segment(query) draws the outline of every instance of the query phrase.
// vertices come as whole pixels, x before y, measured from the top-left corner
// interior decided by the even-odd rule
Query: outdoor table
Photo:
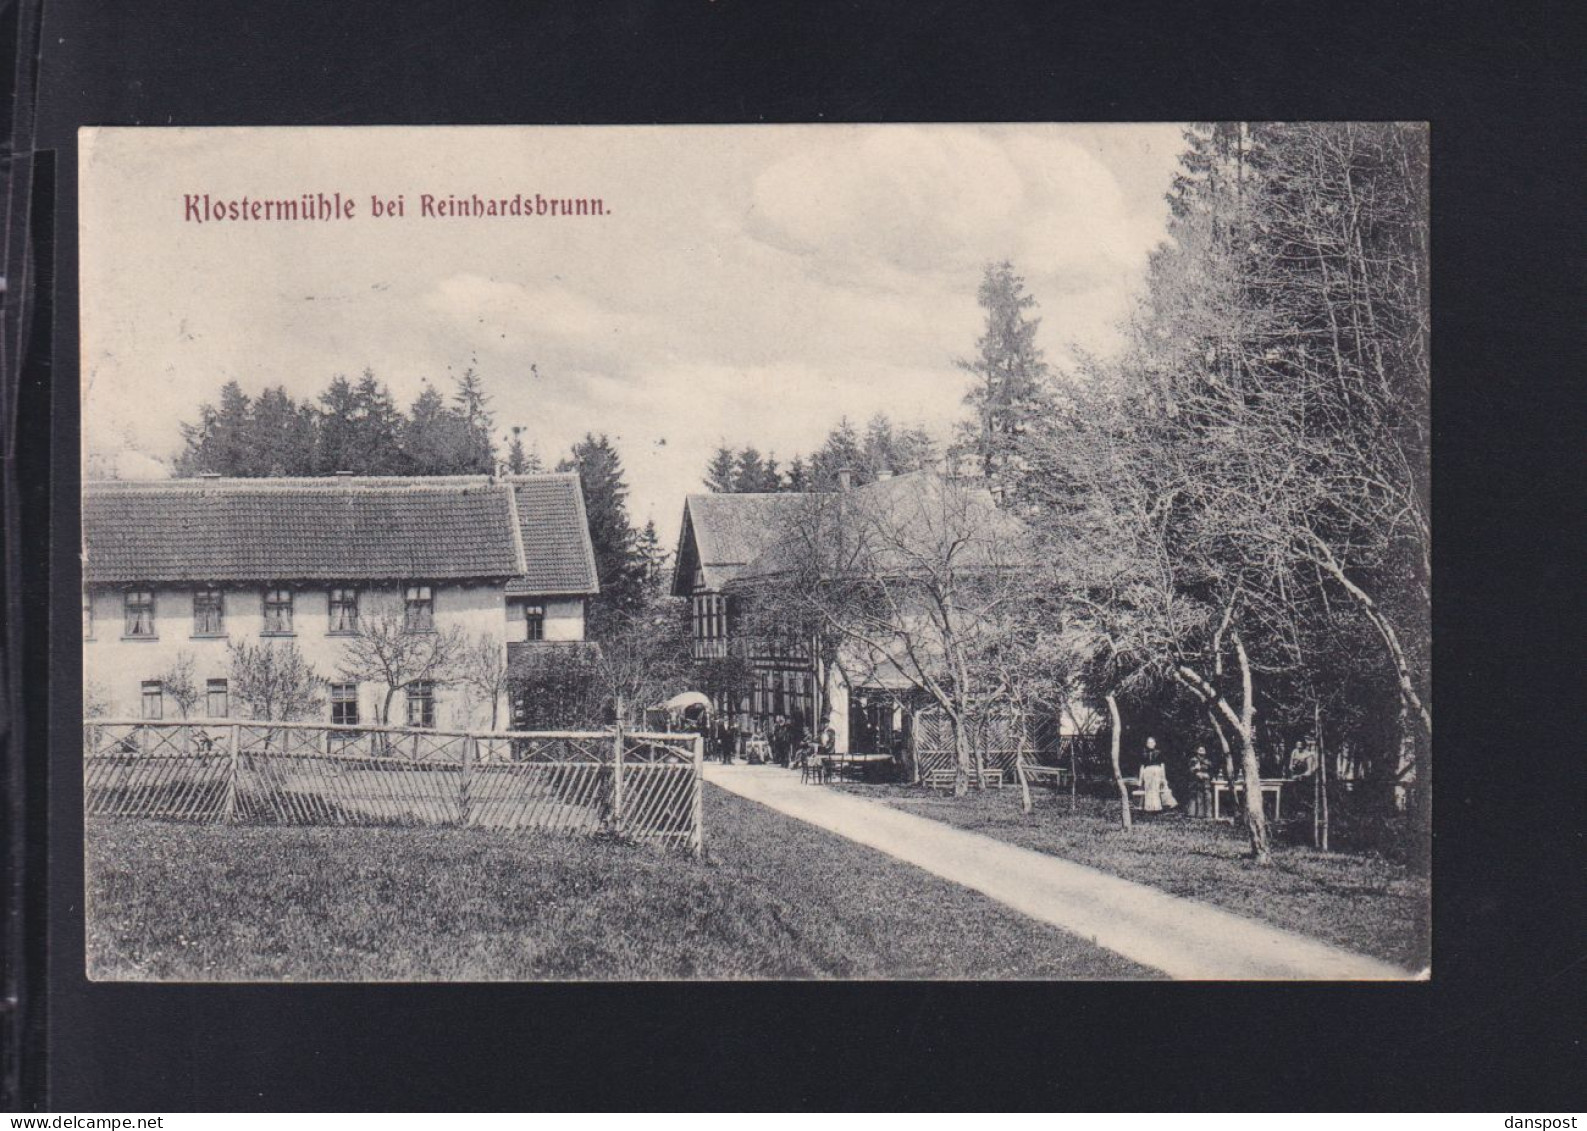
[[[858,771],[862,773],[875,763],[892,763],[892,756],[887,754],[866,754],[848,753],[846,754],[834,754],[823,756],[822,760],[830,774],[835,773],[841,777],[845,771]]]
[[[1265,797],[1270,794],[1274,797],[1274,821],[1281,819],[1281,793],[1283,785],[1292,780],[1287,778],[1262,778],[1260,782],[1260,789],[1265,803]],[[1220,778],[1212,780],[1213,819],[1221,819],[1221,794],[1231,788],[1226,780]],[[1236,780],[1234,787],[1235,791],[1243,790],[1244,784],[1242,780]]]

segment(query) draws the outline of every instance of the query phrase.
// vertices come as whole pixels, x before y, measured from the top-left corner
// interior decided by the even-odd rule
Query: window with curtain
[[[405,629],[410,632],[427,632],[434,630],[434,606],[433,591],[430,585],[415,584],[405,587]]]
[[[218,588],[208,587],[195,590],[193,598],[193,609],[194,615],[193,636],[219,636],[224,634],[222,593]]]
[[[127,591],[124,596],[125,620],[125,636],[136,638],[151,638],[155,637],[154,616],[154,598],[151,590],[138,589]]]
[[[291,635],[293,631],[293,592],[288,588],[273,588],[266,591],[264,602],[264,620],[263,635]]]
[[[346,635],[356,633],[358,625],[358,593],[355,587],[335,587],[330,590],[329,605],[330,618],[329,629],[330,634]]]

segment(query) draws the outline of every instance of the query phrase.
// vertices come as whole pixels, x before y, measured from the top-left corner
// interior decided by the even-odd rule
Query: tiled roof
[[[719,590],[736,576],[740,569],[759,555],[774,540],[783,534],[790,517],[806,494],[790,493],[722,493],[689,495],[685,503],[686,531],[692,527],[693,540],[708,589]],[[674,593],[687,593],[692,586],[691,578],[675,578]],[[686,555],[678,554],[677,567],[682,568]]]
[[[572,472],[507,477],[515,493],[519,529],[526,566],[522,575],[508,583],[507,592],[512,595],[531,594],[594,595],[600,588],[578,474]]]
[[[541,506],[540,496],[579,496],[576,482],[569,488],[563,476],[529,477],[509,483],[482,477],[354,477],[255,479],[183,479],[149,482],[86,483],[83,498],[85,578],[90,583],[295,580],[516,579],[535,593],[589,592],[567,586],[566,559],[590,553],[581,503]],[[544,492],[532,482],[541,478],[558,481]],[[559,583],[549,588],[538,587],[549,578]],[[593,568],[573,580],[593,576]]]
[[[1018,518],[998,507],[989,489],[972,480],[949,479],[930,471],[920,471],[873,482],[846,493],[794,496],[814,500],[801,519],[805,529],[764,536],[758,554],[735,570],[735,579],[767,579],[800,567],[810,542],[822,548],[822,574],[906,574],[952,560],[956,569],[997,569],[1031,562],[1028,530]]]

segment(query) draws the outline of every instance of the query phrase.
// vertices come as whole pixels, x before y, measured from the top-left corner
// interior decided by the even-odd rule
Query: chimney
[[[891,468],[884,464],[878,469],[877,477],[878,481],[891,479],[894,473]]]
[[[838,468],[837,473],[837,478],[838,488],[840,492],[847,492],[852,489],[853,481],[853,469],[848,467]]]

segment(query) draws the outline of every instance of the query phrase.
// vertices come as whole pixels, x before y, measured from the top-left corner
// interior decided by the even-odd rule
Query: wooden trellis
[[[89,815],[215,822],[310,825],[445,825],[615,834],[636,840],[673,842],[699,853],[703,844],[701,750],[696,736],[611,730],[602,732],[469,732],[387,727],[216,720],[172,721],[89,719],[84,724],[85,808]]]

